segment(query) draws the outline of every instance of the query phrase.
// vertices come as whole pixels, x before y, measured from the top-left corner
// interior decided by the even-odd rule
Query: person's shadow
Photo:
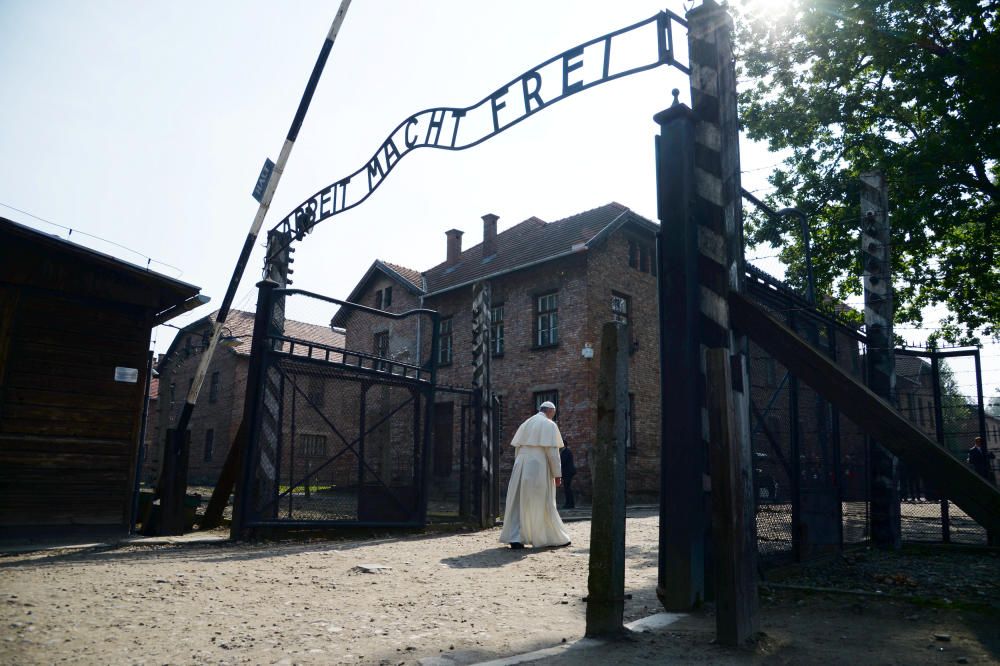
[[[497,545],[472,553],[442,559],[440,562],[452,568],[500,568],[519,561],[537,552],[544,552],[545,549],[535,549],[527,548],[515,550],[505,546]]]

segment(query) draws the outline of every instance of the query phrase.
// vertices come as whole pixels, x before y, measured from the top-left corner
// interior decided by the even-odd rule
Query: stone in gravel
[[[385,574],[391,572],[392,567],[383,565],[373,564],[362,564],[352,568],[352,571],[359,573],[376,574]]]
[[[935,633],[934,637],[936,641],[947,642],[951,642],[951,637],[949,634],[939,633]]]

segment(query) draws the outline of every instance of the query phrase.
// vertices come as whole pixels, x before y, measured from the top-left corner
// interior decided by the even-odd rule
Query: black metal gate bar
[[[300,290],[277,288],[273,282],[261,282],[248,388],[251,429],[233,531],[243,537],[262,527],[385,526],[421,526],[426,522],[426,474],[435,386],[438,314],[426,308],[393,314]],[[336,343],[298,338],[275,329],[270,322],[276,302],[293,296],[337,307],[331,326],[340,318],[342,345],[332,330],[327,336]],[[276,389],[269,403],[277,422],[267,436],[274,441],[265,461],[262,446],[264,384],[270,380]],[[392,343],[371,349],[373,328]],[[285,476],[289,486],[280,488]],[[331,391],[336,399],[326,400]],[[303,376],[309,379],[307,392]]]

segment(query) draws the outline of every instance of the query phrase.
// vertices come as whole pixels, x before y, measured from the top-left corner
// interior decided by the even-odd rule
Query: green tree
[[[740,111],[747,136],[767,142],[772,150],[791,153],[771,177],[773,205],[796,205],[810,216],[817,287],[845,299],[862,293],[859,253],[859,173],[878,168],[885,172],[889,183],[896,299],[895,322],[922,324],[921,308],[943,303],[950,313],[941,323],[940,337],[950,341],[970,341],[977,330],[1000,339],[1000,263],[995,249],[1000,239],[1000,110],[1000,38],[997,1],[943,0],[929,3],[916,0],[790,0],[755,12],[761,3],[745,0],[738,9],[736,58],[742,87]],[[747,237],[750,244],[772,243],[789,266],[789,280],[802,286],[805,274],[801,245],[794,217],[775,222],[754,214],[748,218]]]
[[[995,392],[997,394],[988,399],[985,411],[992,416],[1000,418],[1000,388],[997,388]]]

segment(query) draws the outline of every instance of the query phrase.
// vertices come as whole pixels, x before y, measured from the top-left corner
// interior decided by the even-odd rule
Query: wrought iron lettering
[[[296,238],[300,238],[319,222],[359,205],[375,191],[401,159],[412,150],[423,147],[462,151],[477,145],[558,101],[586,89],[626,76],[669,64],[689,74],[688,64],[677,61],[674,51],[673,29],[678,26],[686,30],[687,22],[673,13],[664,11],[650,18],[586,42],[551,58],[501,86],[474,105],[462,108],[440,107],[424,110],[411,115],[394,129],[368,161],[355,172],[317,192],[285,217],[275,228],[294,229]],[[348,182],[361,175],[367,187],[347,189]],[[655,39],[655,51],[641,48],[647,40]]]

